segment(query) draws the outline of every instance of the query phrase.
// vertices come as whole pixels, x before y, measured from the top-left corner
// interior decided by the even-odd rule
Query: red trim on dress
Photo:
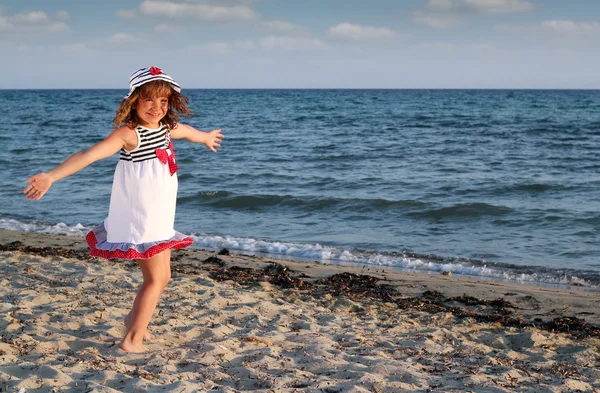
[[[111,251],[107,250],[100,250],[96,248],[98,242],[94,232],[90,231],[86,236],[86,241],[91,249],[90,254],[91,256],[100,257],[108,259],[112,259],[116,258],[123,259],[148,259],[161,252],[170,248],[181,249],[190,246],[194,241],[188,237],[180,240],[174,240],[153,246],[143,253],[143,254],[131,248],[126,251],[118,250]]]

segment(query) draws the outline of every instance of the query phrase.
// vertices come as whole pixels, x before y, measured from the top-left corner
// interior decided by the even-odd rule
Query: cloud
[[[49,19],[45,12],[41,11],[35,11],[37,12],[32,12],[19,14],[15,15],[10,18],[14,23],[25,23],[36,24],[45,23],[49,22]]]
[[[267,33],[267,35],[281,35],[288,36],[303,37],[306,39],[311,38],[312,36],[311,30],[306,26],[291,23],[285,20],[273,20],[269,21],[264,21],[256,26],[261,30]]]
[[[450,52],[454,51],[456,46],[452,43],[442,42],[428,42],[421,45],[422,48],[428,50],[428,51],[441,52]]]
[[[495,30],[502,32],[521,34],[530,33],[534,33],[536,29],[536,27],[530,25],[526,26],[522,25],[513,25],[504,24],[500,25],[495,25]]]
[[[89,56],[97,54],[97,51],[94,50],[82,43],[73,43],[75,44],[59,45],[58,48],[59,50],[64,53],[76,55],[82,55]]]
[[[584,22],[579,22],[571,20],[547,20],[534,25],[498,25],[494,28],[498,31],[513,33],[524,35],[542,35],[540,34],[559,36],[563,37],[590,36],[600,35],[600,22],[596,21]]]
[[[68,12],[63,10],[59,11],[56,14],[57,19],[59,19],[64,20],[69,19],[70,16]]]
[[[382,27],[378,28],[376,27],[364,26],[347,23],[342,23],[329,28],[328,32],[331,37],[360,40],[358,39],[372,39],[389,38],[394,36],[394,32],[390,29],[386,27]]]
[[[534,6],[531,2],[523,0],[429,0],[427,4],[427,8],[432,11],[445,12],[470,13],[504,13],[527,12],[533,10]]]
[[[324,42],[317,38],[304,38],[285,36],[269,36],[261,39],[259,42],[261,48],[267,51],[281,50],[290,52],[301,51],[321,50],[327,48],[327,46]]]
[[[478,44],[461,44],[445,42],[426,42],[419,47],[426,50],[430,52],[443,53],[451,53],[460,51],[466,53],[488,53],[497,49],[492,45],[484,43]]]
[[[11,16],[6,16],[0,15],[0,31],[18,33],[24,32],[39,33],[49,33],[68,32],[69,30],[68,26],[63,22],[53,21],[44,11],[35,11],[31,12],[22,13]]]
[[[600,22],[577,22],[570,20],[549,20],[541,23],[541,27],[545,30],[560,34],[573,34],[577,35],[595,33],[600,33]]]
[[[229,55],[237,53],[254,49],[256,46],[253,41],[244,41],[222,42],[218,42],[216,41],[207,43],[201,46],[194,47],[188,48],[195,52],[208,52],[219,55]]]
[[[204,21],[214,22],[233,21],[247,21],[257,19],[260,15],[250,8],[244,5],[224,6],[220,6],[203,3],[198,4],[192,3],[183,3],[171,1],[163,1],[147,0],[142,3],[137,11],[140,14],[148,16],[154,16],[174,18],[192,18]],[[125,15],[130,15],[126,12]]]
[[[172,24],[160,24],[156,26],[155,25],[154,31],[158,33],[163,33],[172,34],[181,32],[181,29],[176,26]]]
[[[122,33],[118,33],[111,35],[108,39],[109,42],[113,44],[120,45],[134,44],[143,42],[144,41],[130,34]]]
[[[528,1],[522,0],[427,0],[426,10],[418,10],[413,13],[413,23],[420,24],[434,28],[449,28],[463,25],[468,22],[468,18],[475,15],[507,13],[528,12],[534,9],[534,4]]]
[[[435,28],[439,28],[443,29],[455,27],[463,25],[467,22],[467,18],[463,15],[452,13],[433,13],[420,11],[416,11],[413,15],[413,22],[430,27]]]
[[[534,10],[534,4],[528,1],[520,0],[462,0],[468,5],[479,11],[489,13],[504,13],[527,12]]]
[[[137,36],[132,34],[126,33],[115,33],[108,36],[97,37],[97,38],[89,42],[88,43],[89,47],[95,49],[101,50],[112,49],[116,49],[120,50],[123,48],[130,48],[134,45],[144,46],[152,42],[143,35]]]
[[[289,32],[297,29],[301,27],[290,23],[286,21],[276,20],[272,21],[264,22],[264,26],[270,29],[279,31],[288,32]]]

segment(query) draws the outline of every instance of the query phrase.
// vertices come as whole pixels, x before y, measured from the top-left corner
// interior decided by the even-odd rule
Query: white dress
[[[178,249],[192,245],[192,239],[174,230],[174,223],[178,182],[176,172],[175,156],[170,138],[170,131],[168,125],[162,125],[157,129],[151,129],[141,126],[134,128],[138,138],[138,146],[131,151],[121,150],[120,159],[115,170],[108,216],[103,223],[93,228],[85,237],[91,249],[90,255],[107,258],[138,259],[147,259],[169,248]]]

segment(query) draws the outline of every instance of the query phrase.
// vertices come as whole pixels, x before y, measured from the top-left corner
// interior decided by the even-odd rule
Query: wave
[[[190,196],[178,198],[178,203],[204,202],[216,208],[246,209],[277,206],[282,207],[290,207],[317,210],[331,208],[337,208],[345,210],[367,211],[397,209],[421,208],[428,207],[427,203],[415,200],[397,200],[377,199],[322,197],[283,195],[270,194],[258,195],[240,195],[225,191],[215,191],[213,192],[200,192]]]
[[[205,234],[189,234],[195,242],[192,248],[216,251],[226,248],[242,254],[270,256],[276,258],[287,258],[292,260],[313,261],[317,260],[325,263],[358,265],[407,271],[436,272],[450,272],[462,276],[526,283],[553,285],[574,285],[600,291],[600,273],[592,270],[556,269],[534,266],[524,266],[495,262],[489,262],[485,260],[454,257],[450,258],[433,254],[422,254],[403,252],[383,252],[335,247],[318,244],[306,244],[290,242],[283,242],[225,235]],[[11,219],[0,219],[0,228],[31,232],[83,236],[92,228],[79,224],[72,226],[63,223],[53,224],[38,222],[27,223]]]
[[[213,192],[201,192],[191,196],[178,198],[178,203],[191,203],[198,202],[205,203],[214,208],[225,209],[252,209],[271,208],[275,207],[301,209],[305,211],[315,211],[327,209],[335,209],[339,211],[353,211],[357,213],[403,211],[409,217],[419,219],[441,219],[450,217],[463,219],[468,218],[475,218],[487,216],[498,217],[507,215],[515,212],[512,208],[484,203],[466,203],[449,206],[438,207],[431,203],[414,200],[391,200],[383,199],[322,197],[283,195],[239,195],[224,191],[217,191]]]
[[[17,149],[13,149],[9,150],[9,152],[17,155],[21,155],[35,150],[31,148],[15,148]]]
[[[87,227],[79,223],[73,226],[70,226],[64,223],[50,224],[39,221],[23,222],[12,219],[6,219],[2,218],[0,221],[0,228],[22,231],[23,232],[31,232],[53,234],[82,235],[86,235],[92,227]]]
[[[515,192],[538,193],[553,191],[567,191],[572,190],[577,188],[576,186],[560,184],[540,183],[521,183],[519,184],[515,184],[507,185],[500,187],[496,188],[493,192],[493,194],[498,195],[504,195]]]
[[[63,121],[55,120],[49,119],[51,120],[45,120],[41,121],[38,125],[41,127],[50,127],[55,126],[59,127],[64,125],[64,123]]]
[[[486,203],[465,203],[449,206],[426,210],[418,212],[411,212],[407,214],[410,216],[419,218],[440,219],[449,217],[462,218],[475,218],[485,216],[503,216],[512,213],[514,209],[504,206],[491,205]]]
[[[232,193],[225,191],[203,191],[197,193],[193,195],[180,197],[177,198],[177,203],[185,203],[195,201],[206,201],[218,198],[228,197]],[[189,176],[184,179],[186,179],[193,176]],[[181,175],[180,180],[184,177]]]
[[[409,128],[407,129],[414,128],[418,128],[431,129],[436,127],[432,124],[424,123],[407,123],[402,125],[405,128]]]

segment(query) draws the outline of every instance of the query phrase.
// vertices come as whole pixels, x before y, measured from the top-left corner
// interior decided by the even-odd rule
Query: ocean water
[[[576,284],[600,289],[600,91],[466,90],[184,90],[196,115],[183,121],[203,130],[222,128],[226,139],[216,155],[201,145],[174,141],[180,168],[176,229],[195,237],[195,247],[210,249],[229,248],[233,251],[336,263],[352,263],[436,272],[444,270],[472,276],[552,284]],[[111,121],[125,90],[0,90],[0,104],[4,114],[0,163],[5,167],[0,194],[0,227],[34,231],[82,235],[107,215],[113,171],[119,155],[97,163],[60,182],[40,201],[27,201],[21,193],[29,176],[57,165],[73,153],[103,139],[111,130]]]

